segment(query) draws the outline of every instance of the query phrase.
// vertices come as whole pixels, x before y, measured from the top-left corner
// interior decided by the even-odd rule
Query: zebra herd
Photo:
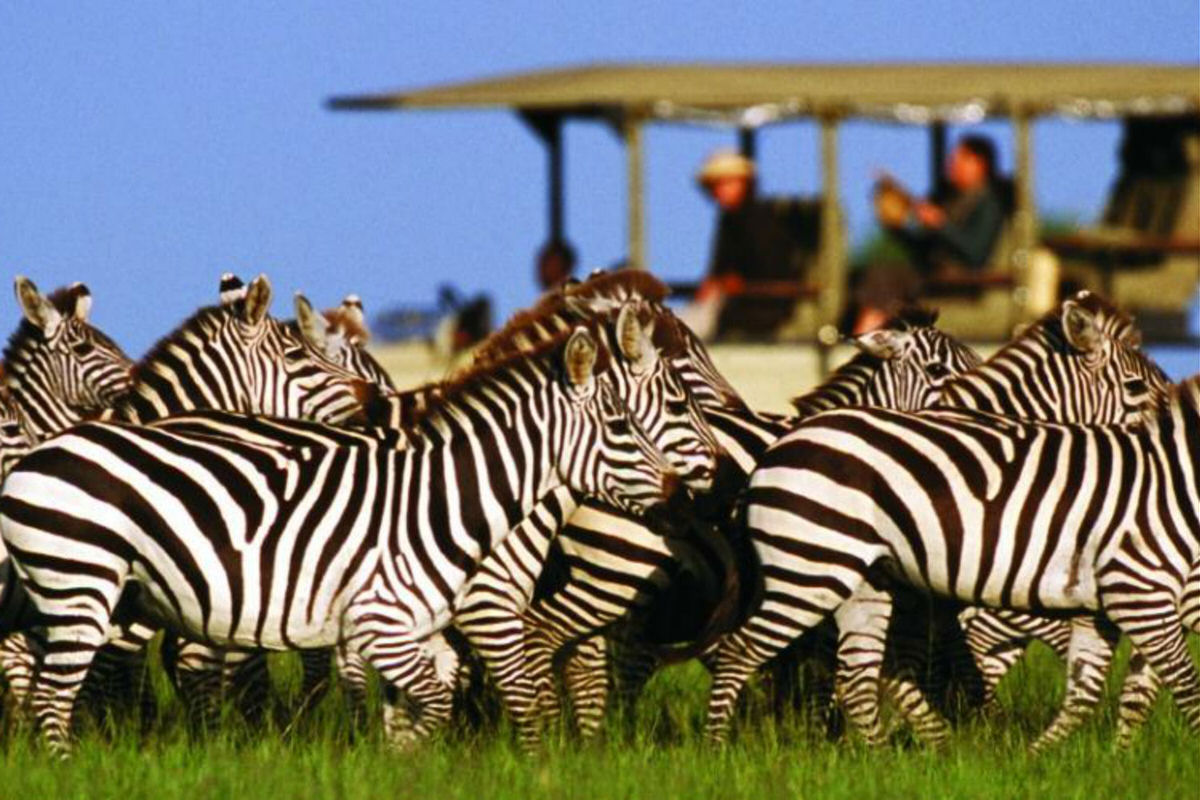
[[[15,282],[22,319],[6,350],[0,409],[0,536],[0,658],[12,713],[32,716],[52,753],[68,755],[76,711],[129,705],[146,670],[145,648],[162,631],[163,664],[198,731],[209,726],[227,695],[252,719],[270,702],[266,652],[300,650],[306,704],[322,695],[333,673],[358,708],[373,672],[384,685],[384,736],[406,749],[447,725],[463,692],[493,690],[526,749],[535,749],[568,702],[582,737],[601,730],[612,686],[627,707],[661,664],[696,657],[712,674],[706,736],[726,740],[746,681],[762,670],[781,696],[805,659],[831,677],[831,686],[809,686],[821,708],[839,707],[868,743],[889,737],[881,710],[885,695],[921,740],[942,744],[962,703],[988,708],[998,682],[1033,639],[1049,643],[1067,663],[1067,697],[1035,749],[1063,739],[1096,707],[1117,641],[1127,635],[1135,651],[1122,693],[1118,740],[1127,744],[1165,684],[1193,729],[1200,729],[1200,682],[1186,650],[1185,631],[1200,631],[1200,375],[1173,387],[1141,349],[1132,319],[1089,292],[1069,298],[986,361],[936,327],[936,315],[912,311],[853,341],[860,352],[784,415],[753,411],[719,372],[702,343],[665,306],[666,287],[642,271],[600,273],[552,292],[482,343],[469,366],[443,381],[401,392],[367,351],[362,306],[354,297],[323,313],[297,294],[294,322],[270,317],[271,284],[222,276],[218,304],[201,309],[135,363],[88,321],[92,296],[81,284],[44,296],[24,277]]]

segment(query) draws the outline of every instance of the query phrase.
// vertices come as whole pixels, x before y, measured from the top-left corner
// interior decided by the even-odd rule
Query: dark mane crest
[[[535,343],[528,349],[496,351],[487,359],[478,359],[452,376],[440,382],[433,382],[406,393],[423,399],[426,407],[413,410],[412,424],[416,425],[439,416],[443,410],[460,396],[488,382],[494,377],[518,364],[548,360],[559,353],[576,327],[582,327],[589,331],[597,345],[597,359],[594,369],[595,375],[609,369],[611,357],[594,321],[588,321],[565,327],[549,339]],[[553,367],[557,373],[560,364]]]
[[[669,294],[669,288],[661,281],[645,270],[629,269],[610,271],[596,271],[583,282],[567,286],[564,290],[568,297],[582,300],[603,299],[617,300],[642,299],[655,303],[662,303]]]
[[[935,327],[939,314],[938,309],[930,309],[920,306],[906,306],[884,324],[884,328],[892,330],[907,330],[920,327]]]

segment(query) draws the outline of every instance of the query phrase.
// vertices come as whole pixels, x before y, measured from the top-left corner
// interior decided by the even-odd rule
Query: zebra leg
[[[87,607],[94,604],[88,601],[83,609],[63,603],[63,613],[46,612],[48,622],[43,632],[36,633],[33,643],[38,662],[32,692],[32,707],[44,740],[53,755],[64,758],[72,751],[71,729],[74,704],[98,651],[107,639],[106,620],[89,613]]]
[[[870,566],[859,561],[847,577],[839,580],[835,589],[817,576],[777,568],[764,574],[763,604],[739,629],[720,639],[711,655],[705,656],[713,674],[704,733],[709,741],[720,744],[727,740],[737,702],[746,683],[762,666],[805,633],[818,625],[848,599],[864,581]],[[806,580],[813,581],[808,585],[801,584]]]
[[[299,651],[302,669],[302,677],[299,707],[294,711],[294,715],[302,715],[314,708],[329,690],[331,683],[331,653],[329,649],[322,648]]]
[[[838,665],[835,692],[851,722],[869,745],[879,745],[886,738],[880,715],[880,679],[886,652],[886,645],[892,610],[892,598],[889,593],[864,582],[849,600],[840,606],[833,614],[839,628]]]
[[[6,705],[18,721],[31,722],[31,692],[34,679],[36,661],[27,637],[21,633],[14,633],[0,641],[0,669],[3,673],[7,684]]]
[[[1067,657],[1067,682],[1066,693],[1062,706],[1052,723],[1030,747],[1033,752],[1042,752],[1080,727],[1094,711],[1103,692],[1104,682],[1119,635],[1118,631],[1105,620],[1095,617],[1082,617],[1070,620],[1071,635]]]
[[[263,724],[270,701],[270,679],[267,652],[238,649],[224,650],[221,659],[221,691],[219,695],[232,698],[235,707],[250,726],[257,728]]]
[[[606,641],[604,635],[597,635],[581,640],[567,656],[563,668],[564,688],[570,700],[578,731],[583,740],[593,739],[600,730],[606,707],[609,688],[608,663]]]
[[[519,615],[508,608],[502,598],[490,597],[455,612],[455,624],[482,659],[500,694],[503,705],[516,726],[519,743],[526,750],[536,749],[540,741],[540,733],[535,716],[535,688],[527,673],[525,654],[525,628]]]
[[[1176,703],[1191,729],[1200,734],[1200,678],[1188,652],[1185,635],[1179,621],[1178,610],[1164,602],[1154,609],[1144,606],[1126,607],[1114,612],[1114,621],[1130,638],[1136,652],[1143,657],[1160,680],[1172,691]]]
[[[1125,748],[1130,746],[1137,731],[1148,719],[1154,702],[1161,687],[1161,683],[1157,675],[1140,652],[1134,652],[1131,657],[1128,672],[1120,693],[1116,747]]]
[[[362,658],[378,671],[389,689],[384,703],[384,724],[386,741],[392,748],[403,751],[410,750],[419,742],[444,727],[450,716],[453,699],[453,685],[440,680],[434,661],[427,656],[423,644],[401,636],[381,636],[368,642],[361,652]]]
[[[184,706],[191,732],[195,735],[214,730],[219,722],[224,662],[223,651],[178,637],[168,636],[164,641],[164,667]]]
[[[649,681],[660,666],[659,656],[652,648],[637,641],[623,640],[614,648],[610,639],[609,656],[614,677],[616,705],[628,731],[632,732],[634,727],[637,703]]]
[[[359,729],[365,720],[368,686],[367,665],[357,650],[340,645],[335,649],[338,682],[348,703],[354,728]]]

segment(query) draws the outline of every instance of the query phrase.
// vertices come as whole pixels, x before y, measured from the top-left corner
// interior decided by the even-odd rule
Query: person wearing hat
[[[810,207],[791,198],[761,198],[756,193],[756,174],[754,162],[734,150],[718,150],[707,158],[696,177],[699,188],[717,204],[719,214],[707,275],[697,292],[689,323],[701,337],[709,338],[717,332],[729,332],[744,338],[767,338],[792,313],[792,303],[774,302],[775,298],[737,299],[751,282],[799,280],[806,265],[804,239],[815,237],[816,219]]]

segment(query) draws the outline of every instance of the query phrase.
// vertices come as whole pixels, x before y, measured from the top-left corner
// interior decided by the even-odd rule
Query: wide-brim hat
[[[710,155],[705,161],[696,176],[697,182],[703,186],[707,186],[719,180],[727,178],[741,178],[752,179],[755,175],[755,169],[754,162],[734,150],[719,150]]]

